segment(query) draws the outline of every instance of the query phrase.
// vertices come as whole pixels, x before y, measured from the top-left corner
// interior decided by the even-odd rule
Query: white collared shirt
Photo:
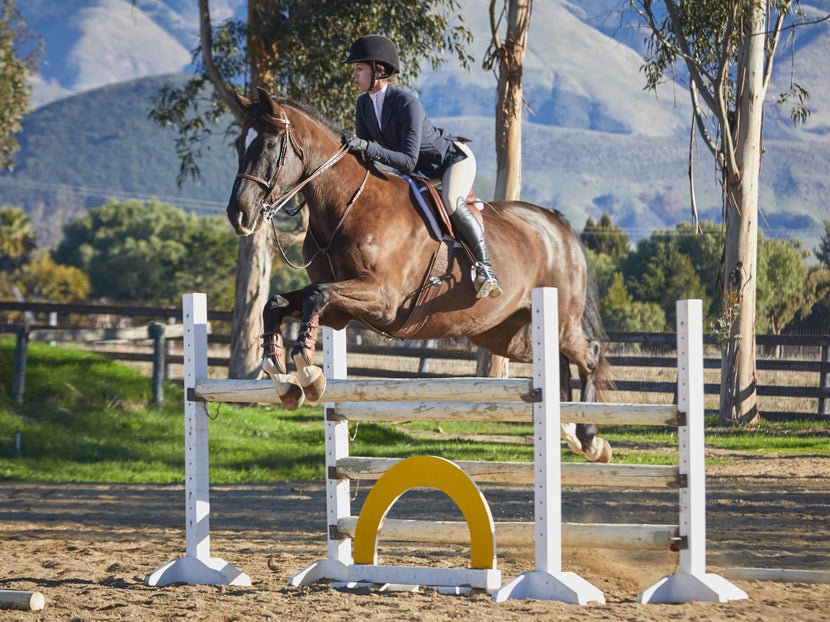
[[[376,117],[378,123],[378,127],[381,127],[382,108],[385,99],[387,84],[384,84],[381,89],[374,93],[369,93],[371,99],[373,103]]]

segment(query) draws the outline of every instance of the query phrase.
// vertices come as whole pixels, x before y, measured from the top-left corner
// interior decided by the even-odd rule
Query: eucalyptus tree
[[[199,0],[200,44],[194,55],[198,70],[184,86],[167,88],[158,94],[153,115],[160,124],[173,124],[179,128],[178,150],[181,162],[180,180],[198,175],[198,157],[204,135],[217,127],[232,131],[243,115],[231,93],[254,96],[257,87],[313,105],[338,124],[351,126],[356,92],[343,65],[350,44],[362,35],[380,32],[396,42],[404,69],[400,79],[405,84],[414,81],[420,73],[422,59],[436,67],[451,54],[466,68],[471,60],[465,49],[472,37],[463,25],[456,0],[322,0],[248,0],[246,21],[230,20],[217,25],[211,20],[209,0]],[[271,258],[267,229],[262,228],[256,235],[240,239],[229,375],[242,379],[259,374],[259,336],[262,332],[260,312],[267,300]]]
[[[495,72],[497,77],[497,92],[495,116],[496,179],[494,200],[519,200],[521,193],[522,145],[523,69],[528,33],[532,11],[533,0],[490,0],[489,7],[491,38],[482,66],[484,70]],[[480,350],[477,370],[479,376],[508,377],[509,365],[507,359]]]
[[[690,156],[697,136],[713,156],[721,174],[724,202],[725,237],[718,336],[722,351],[722,365],[719,420],[723,424],[753,422],[757,417],[755,330],[756,294],[758,274],[758,191],[762,149],[763,108],[770,83],[773,62],[783,33],[799,24],[807,24],[796,0],[629,0],[629,4],[640,14],[650,33],[649,47],[644,68],[648,87],[654,90],[667,74],[673,77],[684,75],[687,81],[693,110]],[[783,98],[792,103],[791,113],[794,121],[803,121],[809,113],[806,107],[808,92],[793,81]],[[692,212],[696,221],[696,209],[692,187]]]
[[[0,83],[2,87],[0,91],[0,169],[11,168],[13,155],[20,147],[14,135],[22,129],[22,118],[28,107],[31,88],[28,78],[36,72],[40,49],[39,44],[22,19],[16,8],[16,0],[0,0]]]

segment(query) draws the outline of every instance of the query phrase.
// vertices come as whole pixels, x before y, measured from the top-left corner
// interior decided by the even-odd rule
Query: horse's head
[[[302,149],[292,137],[290,120],[285,107],[274,101],[266,91],[259,88],[259,101],[255,102],[233,93],[245,116],[241,134],[236,142],[238,157],[238,172],[231,193],[227,209],[228,219],[238,235],[245,236],[255,233],[275,210],[274,204],[286,190],[296,184],[302,172]]]

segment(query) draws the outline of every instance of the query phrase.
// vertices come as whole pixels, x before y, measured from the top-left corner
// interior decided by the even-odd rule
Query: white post
[[[207,307],[206,296],[203,292],[183,295],[185,423],[185,440],[186,556],[172,560],[146,577],[144,582],[148,585],[161,586],[177,583],[196,585],[252,585],[249,577],[224,560],[210,557],[209,504],[209,444],[207,403],[195,400],[193,392],[197,381],[208,377],[207,323]]]
[[[328,558],[321,560],[317,560],[289,579],[289,584],[297,586],[306,585],[322,579],[338,581],[347,581],[348,568],[352,563],[352,540],[347,537],[341,537],[337,530],[339,518],[349,517],[351,513],[350,496],[350,483],[348,478],[338,478],[336,474],[337,460],[349,456],[349,443],[348,420],[336,420],[334,413],[335,404],[327,402],[324,406],[325,421],[326,487]],[[322,335],[325,375],[327,379],[347,379],[347,346],[345,329],[336,331],[326,326],[322,326]]]
[[[702,303],[699,299],[676,302],[677,318],[677,343],[678,375],[677,380],[678,416],[679,472],[686,485],[679,488],[679,573],[667,576],[640,593],[638,600],[642,603],[682,603],[694,600],[721,602],[747,598],[747,594],[718,575],[706,572],[706,534],[705,451]]]
[[[535,570],[518,576],[496,591],[493,597],[498,603],[510,599],[535,599],[556,600],[571,604],[586,604],[593,601],[604,603],[605,599],[600,590],[574,572],[562,572],[561,495],[560,399],[558,316],[557,289],[545,288],[532,291],[532,321],[534,393],[540,398],[533,406],[534,436],[534,456]]]

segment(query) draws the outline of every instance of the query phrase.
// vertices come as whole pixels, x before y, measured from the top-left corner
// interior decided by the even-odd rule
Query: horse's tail
[[[612,386],[610,365],[607,359],[605,349],[607,338],[600,313],[600,303],[598,286],[592,269],[588,261],[587,252],[586,254],[587,277],[586,297],[582,320],[582,327],[586,338],[589,342],[598,344],[597,366],[594,377],[597,401],[604,401],[605,394]]]

